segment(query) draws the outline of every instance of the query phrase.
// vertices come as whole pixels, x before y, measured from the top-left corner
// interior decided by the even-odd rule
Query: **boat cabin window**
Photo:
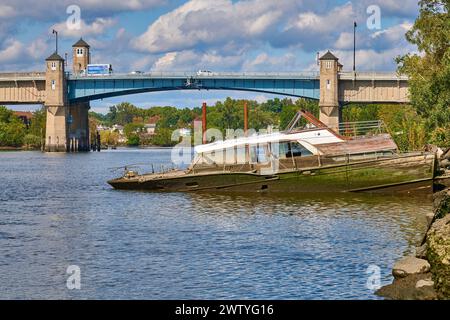
[[[312,155],[312,153],[302,145],[298,142],[294,141],[287,141],[285,142],[280,142],[279,145],[279,157],[280,159],[284,159],[292,157],[307,156]]]
[[[250,148],[250,162],[253,163],[266,163],[269,161],[267,156],[268,146],[267,144],[261,144],[263,145],[258,144],[260,145],[251,145]]]

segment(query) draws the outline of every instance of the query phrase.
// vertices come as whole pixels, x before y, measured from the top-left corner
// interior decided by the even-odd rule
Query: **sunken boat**
[[[116,189],[159,191],[194,192],[279,192],[285,193],[332,192],[353,192],[432,191],[432,183],[435,176],[436,158],[435,153],[417,152],[401,153],[391,136],[383,130],[382,122],[343,123],[337,133],[309,113],[303,110],[298,112],[285,131],[223,140],[196,146],[194,159],[186,170],[173,169],[161,172],[140,174],[135,170],[125,169],[125,173],[120,177],[107,182]]]

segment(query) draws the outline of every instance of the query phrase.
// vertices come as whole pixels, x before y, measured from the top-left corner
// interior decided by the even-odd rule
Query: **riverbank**
[[[390,299],[409,300],[423,300],[450,299],[450,188],[447,188],[434,194],[433,199],[433,214],[427,215],[428,225],[427,231],[420,246],[416,248],[415,256],[408,256],[401,259],[394,264],[392,272],[394,279],[393,283],[383,287],[376,292],[377,295]]]
[[[38,147],[32,147],[22,146],[18,147],[6,146],[0,146],[0,151],[38,151],[41,149]]]
[[[7,147],[0,146],[0,151],[18,151],[25,150],[21,147],[15,147],[5,146]]]

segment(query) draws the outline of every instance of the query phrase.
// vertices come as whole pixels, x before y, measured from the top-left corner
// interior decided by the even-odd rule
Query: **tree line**
[[[107,114],[102,114],[90,112],[90,116],[96,124],[111,127],[116,124],[124,126],[124,132],[129,145],[148,145],[171,146],[178,142],[171,139],[173,130],[184,128],[192,130],[195,119],[201,121],[202,107],[188,108],[179,108],[168,106],[163,107],[139,108],[128,102],[124,102],[111,107]],[[305,109],[317,115],[319,111],[318,105],[316,102],[299,99],[295,101],[287,98],[283,99],[275,98],[262,103],[251,100],[238,100],[229,97],[223,101],[217,101],[213,106],[207,106],[207,128],[213,128],[218,129],[225,135],[227,129],[244,129],[244,102],[248,107],[248,127],[258,131],[269,126],[284,128],[299,109]],[[143,134],[139,134],[151,119],[157,119],[155,135],[148,138]],[[113,144],[119,139],[116,132],[100,132],[104,144]]]

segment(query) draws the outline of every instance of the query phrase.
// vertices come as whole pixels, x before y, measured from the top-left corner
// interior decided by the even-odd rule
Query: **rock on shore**
[[[431,265],[431,270],[435,284],[436,289],[440,298],[450,298],[450,214],[448,214],[443,218],[439,219],[434,222],[427,234],[427,258]]]
[[[450,299],[450,192],[450,188],[434,194],[434,215],[432,219],[429,219],[429,227],[424,239],[424,243],[416,249],[416,257],[405,257],[396,262],[393,269],[394,280],[392,284],[383,287],[376,292],[376,294],[390,299],[415,300]]]
[[[399,300],[433,300],[437,299],[437,294],[434,288],[431,273],[419,273],[417,274],[411,274],[401,278],[394,279],[393,283],[389,285],[384,286],[377,291],[376,294],[383,297],[390,299]]]
[[[407,256],[396,262],[394,265],[392,273],[395,278],[403,278],[409,275],[426,273],[430,271],[430,265],[427,260],[417,258],[411,256]]]

